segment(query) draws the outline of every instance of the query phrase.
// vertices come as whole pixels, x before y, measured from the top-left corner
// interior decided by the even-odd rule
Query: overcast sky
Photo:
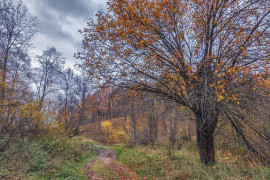
[[[72,67],[78,60],[73,57],[74,53],[80,49],[82,37],[78,32],[78,29],[83,29],[86,25],[87,21],[96,14],[100,10],[106,10],[106,4],[107,0],[22,0],[23,4],[27,7],[31,15],[36,16],[39,28],[39,31],[33,41],[34,48],[33,54],[41,54],[47,47],[54,46],[60,51],[62,52],[67,59],[66,67]]]

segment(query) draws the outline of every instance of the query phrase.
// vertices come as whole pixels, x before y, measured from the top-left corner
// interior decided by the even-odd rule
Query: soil
[[[93,171],[92,172],[91,168],[95,163],[98,159],[102,160],[105,165],[109,167],[111,171],[115,174],[117,174],[119,180],[128,180],[143,179],[139,177],[136,172],[135,172],[127,166],[117,163],[116,162],[118,156],[115,150],[108,149],[108,147],[96,145],[91,145],[99,149],[96,149],[98,156],[89,162],[87,164],[85,168],[89,180],[106,180],[111,178],[107,178],[105,175],[99,176]]]

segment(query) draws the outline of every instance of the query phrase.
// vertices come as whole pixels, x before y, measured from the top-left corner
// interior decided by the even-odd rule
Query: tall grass
[[[176,150],[175,156],[173,158],[169,158],[166,153],[166,149],[160,146],[153,147],[149,146],[137,146],[133,148],[123,148],[119,157],[119,161],[129,166],[142,177],[146,177],[148,179],[203,179],[207,180],[212,179],[252,179],[256,180],[260,179],[265,180],[270,179],[270,168],[261,166],[256,164],[246,162],[234,159],[235,157],[233,156],[217,159],[217,163],[212,166],[205,166],[200,163],[199,157],[196,151],[196,146],[193,144],[185,144],[181,150]]]

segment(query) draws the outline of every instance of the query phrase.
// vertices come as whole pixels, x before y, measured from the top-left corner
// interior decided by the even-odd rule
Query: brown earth
[[[115,150],[107,149],[97,149],[96,152],[99,155],[89,162],[87,164],[85,168],[89,180],[106,180],[111,178],[108,178],[104,175],[98,177],[96,173],[91,168],[96,162],[98,160],[102,160],[104,164],[110,168],[111,172],[117,175],[117,180],[128,180],[143,179],[139,177],[136,172],[133,171],[133,170],[126,166],[118,163],[116,162],[117,158],[117,154]],[[92,145],[95,146],[98,148],[101,147],[105,147],[103,146]]]

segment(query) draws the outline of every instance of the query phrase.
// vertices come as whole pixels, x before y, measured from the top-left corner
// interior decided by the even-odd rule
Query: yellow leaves
[[[218,102],[225,99],[225,97],[219,94],[217,94],[217,100]]]
[[[113,121],[109,121],[107,120],[102,122],[101,123],[101,127],[104,134],[105,141],[107,141],[109,143],[116,143],[123,142],[126,137],[125,137],[126,135],[122,128],[116,126],[111,122]]]
[[[103,121],[102,123],[101,121],[101,126],[103,130],[107,130],[111,128],[112,128],[112,123],[109,121]]]
[[[206,1],[188,1],[170,0],[150,1],[136,0],[132,1],[122,0],[110,0],[110,7],[112,16],[106,20],[101,20],[99,26],[107,27],[101,23],[109,24],[107,28],[103,34],[96,33],[98,45],[101,40],[101,45],[93,49],[99,53],[102,48],[108,44],[102,39],[104,38],[110,42],[108,51],[119,51],[119,55],[113,55],[119,58],[114,63],[120,62],[136,70],[144,79],[161,80],[163,84],[169,85],[171,89],[182,95],[188,96],[190,90],[195,87],[198,88],[197,84],[204,82],[210,83],[208,88],[216,95],[216,101],[224,101],[236,104],[240,101],[238,96],[234,96],[239,89],[239,85],[247,83],[251,78],[255,77],[256,71],[253,69],[260,70],[267,66],[257,65],[258,67],[247,66],[249,60],[253,55],[248,50],[253,49],[245,42],[249,33],[248,27],[243,27],[249,23],[240,24],[236,23],[234,18],[229,18],[221,17],[221,19],[214,18],[206,21],[209,10],[206,6],[209,3],[216,4],[217,1],[206,2]],[[213,45],[213,51],[207,55],[204,62],[200,61],[203,50],[208,48],[205,44],[206,41],[211,42],[213,37],[206,38],[205,29],[207,25],[220,27],[217,31],[221,30],[217,35],[216,39],[222,39],[220,46],[218,41],[214,40]],[[126,75],[130,76],[131,71],[127,69],[120,72],[119,79],[123,80]],[[209,65],[210,72],[204,78],[200,70]],[[256,31],[249,41],[251,42],[262,33]],[[241,55],[234,61],[234,54],[241,50]],[[213,17],[217,16],[218,11],[214,10],[212,13]],[[192,7],[195,9],[195,5],[201,7],[191,11]],[[225,6],[230,5],[229,3],[221,3]],[[186,53],[190,47],[191,54]],[[139,59],[137,61],[128,59],[129,58]],[[183,47],[180,43],[186,41]],[[226,36],[223,31],[229,32]],[[104,63],[101,63],[101,67],[104,67]],[[143,86],[147,83],[139,83]],[[236,12],[235,16],[239,16]],[[188,21],[192,22],[189,25]]]

